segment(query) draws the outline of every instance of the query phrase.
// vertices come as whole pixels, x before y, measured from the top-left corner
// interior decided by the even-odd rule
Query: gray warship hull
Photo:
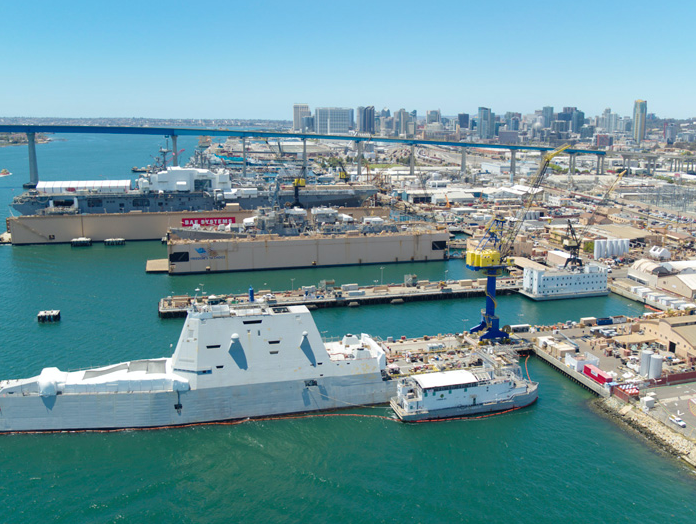
[[[256,196],[227,199],[220,199],[207,192],[165,192],[102,194],[95,195],[67,193],[59,194],[36,194],[26,193],[15,198],[10,206],[21,215],[79,214],[105,214],[139,212],[204,211],[223,209],[228,204],[239,204],[241,209],[249,210],[268,205],[276,198],[272,191],[259,191]],[[301,205],[308,208],[326,206],[358,207],[377,192],[376,188],[369,187],[347,189],[335,189],[305,190],[300,192],[299,201]],[[292,205],[295,199],[293,190],[283,190],[278,193],[277,200],[280,206]]]
[[[290,380],[178,392],[174,391],[142,392],[134,391],[109,394],[99,393],[64,394],[49,398],[31,394],[15,397],[9,396],[0,399],[0,432],[104,430],[131,428],[153,428],[188,425],[345,408],[357,405],[385,404],[396,391],[395,381],[384,380],[380,373],[370,375],[318,378],[315,386],[308,386],[304,380]]]

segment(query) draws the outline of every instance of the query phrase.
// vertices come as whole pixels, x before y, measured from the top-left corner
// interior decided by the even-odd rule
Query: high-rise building
[[[667,144],[672,144],[676,141],[678,129],[678,126],[673,123],[665,125],[664,134]]]
[[[469,125],[469,114],[464,113],[460,113],[457,118],[460,129],[468,129]]]
[[[303,131],[309,132],[313,132],[315,131],[314,122],[314,117],[310,116],[303,116],[301,120],[302,120],[301,127]]]
[[[395,128],[394,130],[397,135],[406,135],[408,132],[408,124],[410,121],[410,114],[403,108],[397,111],[394,116],[394,124]]]
[[[362,133],[366,133],[375,134],[375,110],[374,106],[361,107],[362,106],[357,108],[357,131]]]
[[[594,136],[595,132],[595,126],[593,125],[583,125],[580,129],[579,134],[580,132],[580,138],[582,139],[586,139],[590,138],[590,139]]]
[[[302,118],[311,115],[311,114],[308,104],[293,104],[293,131],[303,131],[302,122]]]
[[[490,108],[480,107],[478,109],[478,137],[482,139],[488,139],[493,138],[495,131],[494,122],[495,118],[493,113],[491,112]]]
[[[551,106],[546,106],[542,108],[543,124],[543,128],[550,128],[553,121],[555,120],[554,115],[554,108]]]
[[[554,120],[556,121],[552,122],[551,128],[552,132],[554,132],[559,133],[568,131],[569,127],[569,122],[565,120]]]
[[[358,132],[361,132],[364,126],[363,119],[365,107],[363,106],[358,106],[356,112],[356,128]]]
[[[354,109],[348,108],[324,107],[326,108],[316,108],[315,113],[315,129],[317,134],[347,134],[353,125],[353,121]]]
[[[646,122],[647,112],[647,101],[641,100],[636,100],[634,104],[633,125],[633,136],[635,141],[639,144],[645,139]]]
[[[599,147],[609,147],[613,146],[613,136],[604,134],[597,134],[596,136],[595,134],[596,146]]]
[[[438,110],[427,110],[426,113],[426,124],[441,122],[441,116],[439,108]]]
[[[576,109],[572,114],[571,123],[571,129],[573,133],[579,133],[581,129],[585,122],[585,116],[584,112]]]

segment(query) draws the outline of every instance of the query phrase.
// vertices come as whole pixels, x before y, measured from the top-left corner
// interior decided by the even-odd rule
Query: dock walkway
[[[306,296],[300,291],[275,293],[272,298],[263,296],[267,292],[261,291],[257,300],[279,305],[304,305],[311,309],[334,307],[352,307],[377,304],[401,304],[409,302],[466,298],[485,296],[485,285],[472,280],[435,282],[421,283],[415,287],[400,285],[365,286],[353,291],[340,293],[337,291]],[[194,299],[200,304],[208,303],[208,297],[204,296],[192,297],[187,294],[162,298],[157,306],[160,318],[170,318],[185,317],[187,309]],[[506,295],[518,292],[520,287],[515,279],[498,279],[497,295]],[[217,299],[232,304],[248,302],[248,295],[244,294],[215,295]]]

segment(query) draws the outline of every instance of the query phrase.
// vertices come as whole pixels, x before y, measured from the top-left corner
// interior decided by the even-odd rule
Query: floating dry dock
[[[342,234],[315,234],[296,236],[262,235],[254,238],[211,240],[170,239],[167,244],[168,258],[168,271],[169,275],[231,271],[237,271],[374,264],[383,263],[443,260],[447,258],[448,232],[433,228],[429,225],[418,225],[397,232],[363,233],[352,231]]]
[[[258,302],[284,306],[295,305],[304,305],[311,309],[380,304],[402,304],[408,302],[476,297],[485,295],[485,279],[479,280],[463,280],[442,282],[418,281],[417,286],[395,285],[366,286],[344,291],[339,289],[327,292],[318,291],[307,295],[301,291],[273,293],[268,290],[258,291]],[[221,303],[234,304],[248,302],[250,297],[246,294],[230,294],[192,297],[188,295],[179,295],[162,298],[159,302],[158,309],[160,318],[182,318],[186,316],[186,308],[195,300],[198,304]],[[498,294],[511,294],[519,291],[519,286],[514,278],[499,279]]]

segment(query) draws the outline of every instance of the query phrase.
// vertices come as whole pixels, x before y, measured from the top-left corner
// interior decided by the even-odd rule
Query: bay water
[[[339,416],[248,422],[237,425],[129,432],[0,436],[0,522],[265,522],[582,522],[604,520],[623,522],[696,522],[696,478],[691,470],[590,409],[592,395],[532,357],[527,364],[532,378],[540,382],[540,401],[523,411],[478,420],[406,425],[390,420],[388,407],[365,408],[338,412]],[[402,282],[408,272],[430,280],[476,277],[458,260],[413,264],[272,271],[174,277],[144,274],[146,259],[166,257],[166,248],[157,242],[130,242],[126,246],[79,248],[67,246],[0,246],[0,379],[33,376],[49,365],[67,370],[128,360],[171,355],[183,321],[157,317],[157,300],[171,294],[243,292],[250,287],[280,291],[333,278],[338,283]],[[364,332],[383,337],[417,336],[460,331],[478,323],[483,298],[405,304],[331,309],[313,312],[318,328],[328,337]],[[149,164],[164,138],[105,135],[63,135],[37,148],[41,180],[131,179],[130,167]],[[498,297],[501,323],[545,324],[588,316],[638,315],[643,307],[616,296],[537,303],[517,295]],[[26,146],[0,148],[0,166],[15,173],[0,180],[0,217],[9,216],[9,201],[29,178]],[[44,309],[61,309],[63,320],[54,324],[38,324],[35,313]],[[181,137],[178,143],[190,153],[197,139]]]

